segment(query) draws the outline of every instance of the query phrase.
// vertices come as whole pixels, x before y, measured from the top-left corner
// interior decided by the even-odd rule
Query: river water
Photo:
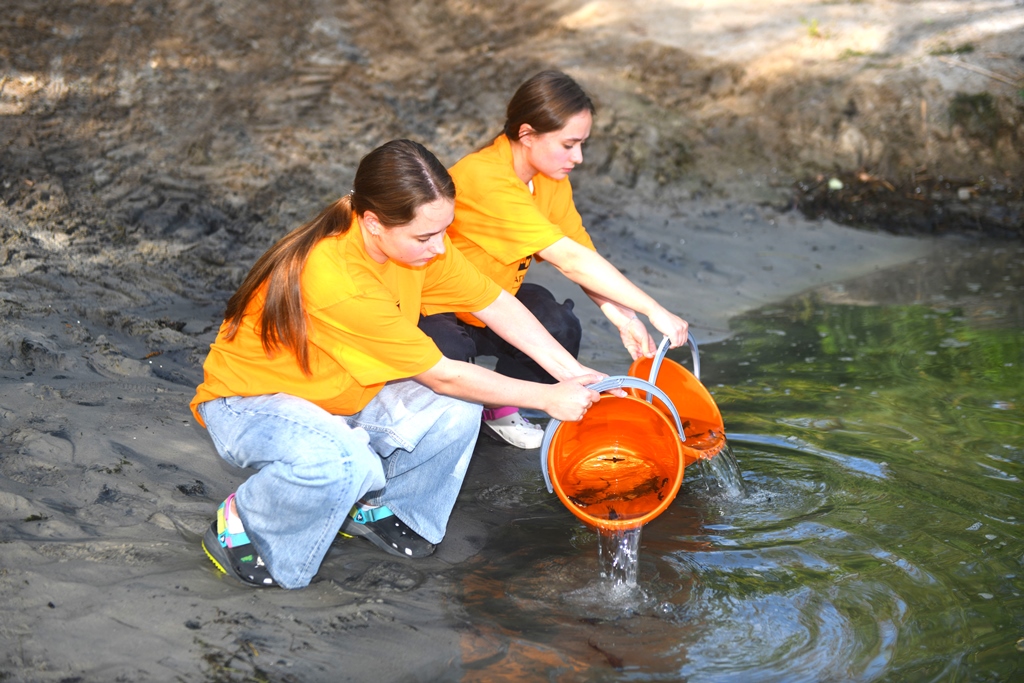
[[[673,506],[641,530],[635,585],[604,575],[597,536],[550,500],[539,481],[533,511],[508,524],[462,572],[452,608],[474,626],[464,640],[460,681],[1005,681],[1024,680],[1024,293],[1024,248],[1018,245],[963,245],[898,270],[818,290],[733,321],[733,336],[723,343],[701,345],[702,377],[721,409],[743,487],[719,487],[712,471],[692,465]]]

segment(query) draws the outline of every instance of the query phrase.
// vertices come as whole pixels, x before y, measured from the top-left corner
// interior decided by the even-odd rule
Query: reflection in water
[[[599,540],[555,500],[508,524],[465,570],[456,603],[474,625],[464,647],[462,681],[869,681],[1024,680],[1024,567],[1024,483],[1024,313],[1024,249],[968,249],[882,277],[891,287],[852,283],[815,292],[736,321],[733,339],[702,348],[703,378],[721,408],[743,488],[739,493],[721,485],[722,473],[691,468],[674,504],[642,529],[635,584],[615,581],[594,551]]]

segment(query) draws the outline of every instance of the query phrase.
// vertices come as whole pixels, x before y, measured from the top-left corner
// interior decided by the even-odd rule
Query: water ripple
[[[766,435],[729,433],[729,441],[733,443],[746,444],[793,450],[825,458],[835,462],[852,472],[881,479],[887,478],[887,467],[885,463],[879,463],[863,458],[821,449],[793,436],[785,437]]]

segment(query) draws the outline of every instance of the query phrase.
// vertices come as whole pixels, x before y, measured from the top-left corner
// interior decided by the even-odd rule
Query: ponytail
[[[421,144],[407,140],[393,140],[373,150],[361,160],[353,182],[353,191],[325,208],[317,217],[282,238],[256,262],[239,288],[229,300],[225,312],[225,339],[232,340],[238,332],[246,311],[265,282],[266,292],[258,324],[262,345],[268,356],[283,347],[295,352],[300,368],[308,377],[311,373],[305,312],[301,292],[301,277],[309,255],[320,240],[345,233],[352,224],[353,215],[362,216],[369,210],[375,214],[383,227],[389,228],[412,223],[420,206],[444,198],[454,202],[455,188],[450,175],[438,159]]]
[[[308,375],[310,371],[305,315],[301,295],[301,275],[307,259],[314,246],[322,239],[346,232],[350,227],[353,213],[351,195],[346,195],[325,208],[313,220],[294,230],[279,241],[256,262],[239,288],[228,302],[224,316],[228,326],[224,337],[229,340],[233,339],[238,330],[247,307],[263,283],[268,282],[259,323],[260,335],[264,350],[269,355],[283,346],[293,350],[304,373]]]

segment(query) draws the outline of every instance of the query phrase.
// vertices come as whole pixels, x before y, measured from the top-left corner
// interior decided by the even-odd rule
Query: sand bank
[[[475,642],[467,655],[466,632],[450,599],[450,569],[482,547],[491,533],[517,514],[517,490],[535,496],[542,485],[534,454],[481,441],[461,500],[436,556],[421,562],[396,560],[358,539],[336,543],[314,584],[302,591],[248,590],[215,572],[198,543],[217,505],[247,474],[225,466],[186,409],[199,375],[195,363],[212,339],[223,302],[191,303],[146,275],[145,263],[126,264],[112,273],[100,257],[68,256],[40,236],[34,243],[52,266],[12,274],[13,263],[4,267],[2,302],[6,323],[1,335],[8,359],[0,374],[0,673],[10,681],[213,680],[440,680],[452,661],[500,650],[500,643]],[[668,209],[637,209],[628,216],[598,220],[593,232],[601,249],[656,297],[689,319],[702,342],[725,337],[731,316],[823,282],[872,272],[923,255],[932,242],[871,234],[756,207],[727,203],[689,203]],[[583,358],[613,375],[626,369],[627,360],[616,333],[600,321],[596,309],[549,271],[536,278],[572,294],[586,323]],[[0,208],[0,221],[17,230],[17,219]]]

